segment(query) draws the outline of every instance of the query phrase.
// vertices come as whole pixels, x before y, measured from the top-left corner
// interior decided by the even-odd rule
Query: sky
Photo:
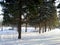
[[[3,20],[3,15],[1,15],[3,12],[2,13],[2,8],[0,4],[0,22],[0,24]]]

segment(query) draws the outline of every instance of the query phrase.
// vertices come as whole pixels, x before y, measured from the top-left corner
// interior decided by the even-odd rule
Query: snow
[[[22,38],[20,39],[18,39],[18,34],[16,30],[6,30],[0,31],[0,45],[60,45],[60,29],[56,28],[57,29],[52,29],[52,30],[48,32],[48,31],[44,33],[39,34],[38,32],[22,32]]]
[[[38,30],[38,29],[37,27],[36,31],[34,27],[28,27],[27,30],[27,32],[37,32]],[[25,27],[22,27],[22,32],[25,32]]]

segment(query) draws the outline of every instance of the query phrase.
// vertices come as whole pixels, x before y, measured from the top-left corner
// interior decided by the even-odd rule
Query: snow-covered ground
[[[20,39],[16,38],[18,37],[18,34],[16,30],[8,30],[0,31],[0,45],[60,45],[60,29],[56,28],[57,29],[54,29],[51,31],[39,34],[38,32],[22,32],[22,38]]]

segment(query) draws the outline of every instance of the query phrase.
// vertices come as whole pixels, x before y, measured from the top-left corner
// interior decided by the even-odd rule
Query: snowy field
[[[53,31],[43,33],[42,35],[42,33],[40,34],[37,32],[25,32],[27,33],[23,32],[22,33],[22,39],[19,40],[17,37],[18,37],[18,34],[16,30],[8,30],[0,31],[0,45],[60,45],[60,29],[56,29],[58,28],[51,30]]]

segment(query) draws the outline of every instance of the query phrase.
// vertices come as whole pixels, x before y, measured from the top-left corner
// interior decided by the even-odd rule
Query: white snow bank
[[[4,31],[0,31],[0,38],[1,36],[0,41],[0,45],[60,45],[60,29],[56,29],[58,28],[51,30],[53,31],[42,33],[44,34],[40,34],[37,32],[28,32],[26,33],[22,32],[22,39],[18,40],[20,39],[17,39],[18,34],[16,30],[14,31],[15,30]]]

